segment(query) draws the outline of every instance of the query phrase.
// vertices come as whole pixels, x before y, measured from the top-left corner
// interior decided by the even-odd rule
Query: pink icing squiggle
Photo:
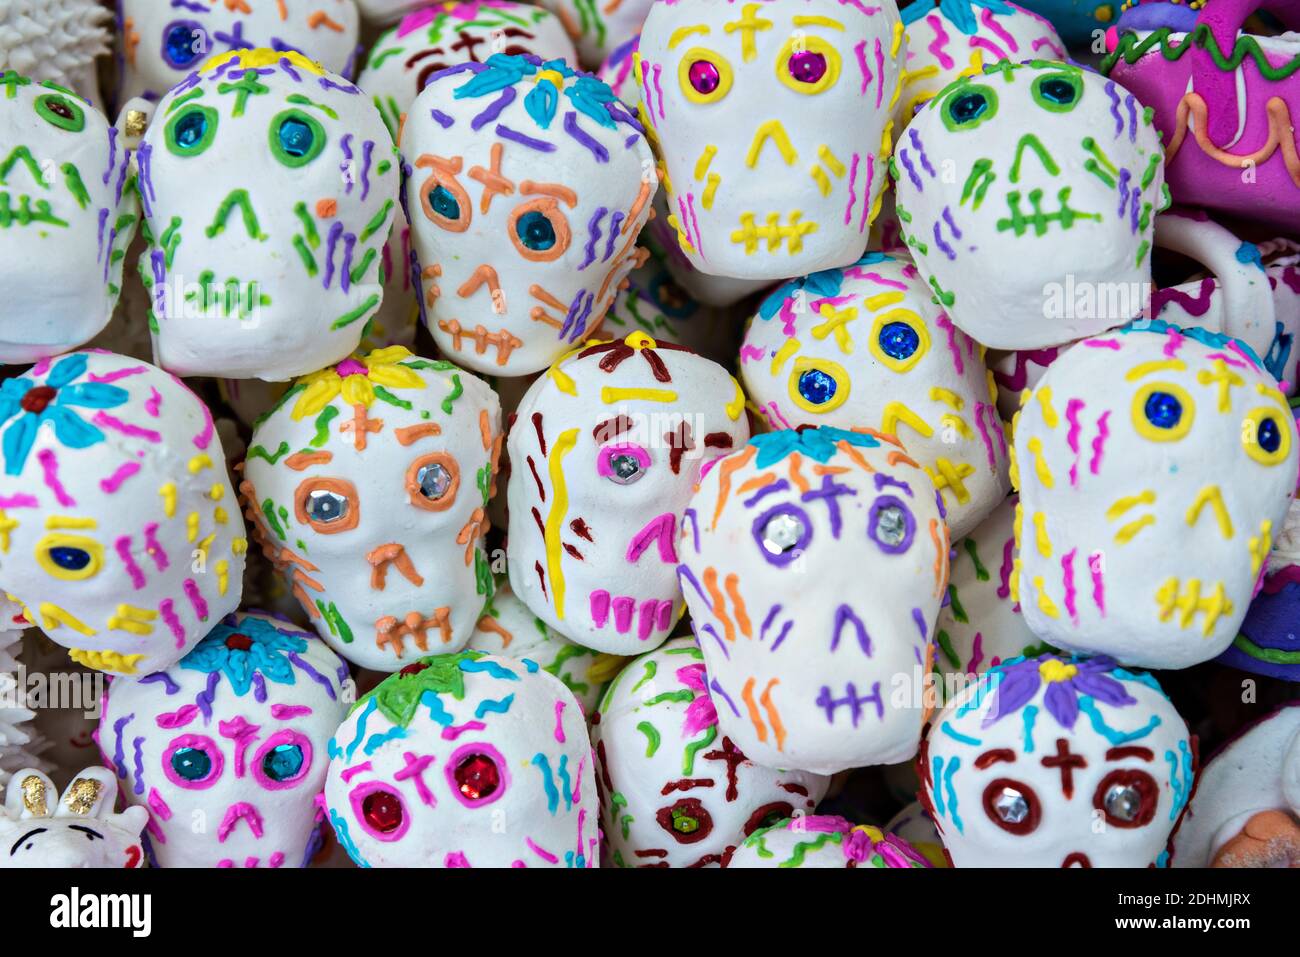
[[[856,193],[854,185],[860,160],[860,154],[856,152],[852,153],[850,172],[848,180],[849,192],[849,199],[844,216],[844,226],[850,225],[852,217],[852,211],[856,201]]]
[[[1004,544],[1002,562],[1000,570],[1000,585],[997,591],[998,597],[1005,600],[1010,596],[1010,577],[1013,567],[1014,537],[1009,537]]]
[[[970,39],[969,45],[971,49],[976,49],[981,48],[989,51],[997,60],[1006,59],[1010,59],[1009,54],[1002,50],[998,45],[987,39],[979,36],[975,36]]]
[[[160,604],[159,609],[162,619],[174,636],[176,649],[184,647],[185,639],[185,633],[175,612],[172,599],[166,598]]]
[[[165,822],[172,817],[173,812],[159,793],[156,788],[151,788],[147,797],[148,805],[153,814]]]
[[[742,364],[752,360],[755,361],[761,361],[764,357],[764,353],[762,349],[756,346],[750,345],[743,345],[741,351],[740,356],[740,360]]]
[[[990,435],[984,417],[985,409],[993,410],[991,406],[982,402],[977,402],[975,418],[985,448],[990,470],[996,472],[997,468],[995,452],[992,439]]]
[[[865,54],[866,40],[861,40],[854,48],[858,63],[863,75],[860,90],[860,94],[865,94],[868,87],[873,78],[873,76],[867,63]]]
[[[876,100],[875,104],[878,109],[882,106],[883,98],[884,55],[881,41],[878,37],[874,42],[874,48],[876,67],[876,75],[878,78],[876,85]]]
[[[1076,457],[1069,471],[1071,486],[1078,486],[1078,477],[1079,455],[1080,450],[1079,439],[1081,428],[1078,416],[1080,411],[1085,407],[1084,400],[1073,398],[1068,401],[1065,415],[1069,428],[1067,432],[1067,444]]]
[[[115,541],[115,549],[128,573],[134,589],[139,590],[145,587],[146,581],[145,575],[135,561],[131,549],[131,536],[123,535]]]
[[[199,405],[204,417],[204,426],[196,436],[192,440],[196,448],[200,451],[206,450],[211,442],[214,432],[214,425],[211,413],[206,404],[200,401]]]
[[[173,729],[182,728],[190,724],[199,712],[197,705],[188,704],[183,706],[174,712],[157,715],[155,720],[158,727],[166,729]]]
[[[1043,46],[1047,46],[1053,54],[1052,59],[1057,59],[1064,60],[1068,57],[1066,51],[1049,37],[1041,37],[1033,41],[1032,46],[1033,51],[1036,52]]]
[[[218,842],[224,842],[240,819],[246,819],[254,836],[260,838],[263,833],[263,819],[255,807],[247,802],[237,802],[229,807],[218,830]]]
[[[152,417],[157,418],[160,413],[160,407],[162,400],[162,396],[156,389],[151,387],[150,392],[150,397],[144,404],[145,411]]]
[[[103,491],[108,494],[116,493],[125,480],[139,472],[142,466],[135,462],[127,462],[122,465],[109,477],[100,481],[100,486]]]
[[[789,429],[793,429],[794,427],[779,410],[775,401],[771,401],[764,411],[769,412],[772,419],[780,422],[783,428]]]
[[[1122,347],[1118,341],[1106,339],[1090,339],[1084,340],[1083,345],[1090,348],[1104,348],[1119,351]]]
[[[155,444],[162,442],[161,433],[151,430],[125,423],[102,411],[98,411],[92,420],[97,426],[114,430],[130,437],[141,438]]]
[[[0,496],[0,508],[39,508],[39,500],[34,496],[23,493],[19,493],[12,496]]]
[[[143,373],[147,371],[143,365],[135,367],[117,370],[103,374],[90,373],[87,377],[89,381],[106,384],[115,382],[125,378]]]
[[[1076,602],[1076,589],[1074,581],[1074,561],[1077,550],[1072,549],[1061,557],[1061,564],[1063,576],[1064,598],[1064,603],[1066,610],[1073,622],[1077,625],[1078,621]]]
[[[190,602],[199,621],[207,621],[209,609],[194,579],[186,579],[183,583],[183,591]]]
[[[487,727],[484,723],[477,721],[470,721],[462,725],[447,727],[442,729],[441,736],[444,740],[456,740],[460,735],[469,731],[483,730]]]
[[[555,723],[554,736],[556,741],[564,744],[566,740],[562,725],[562,715],[567,703],[562,700],[557,700],[555,704]]]
[[[76,505],[76,501],[68,493],[60,481],[58,475],[58,464],[56,454],[50,449],[43,449],[36,455],[42,470],[44,483],[54,494],[59,504],[65,507],[71,507]]]
[[[538,856],[549,863],[558,863],[559,858],[534,842],[530,837],[526,837],[525,842],[528,847],[532,851]]]
[[[982,632],[976,632],[972,645],[972,654],[966,669],[968,674],[973,674],[977,673],[978,665],[982,662],[984,657],[982,647]]]
[[[158,570],[163,572],[169,565],[169,560],[165,551],[157,540],[156,535],[158,528],[158,523],[149,523],[144,529],[144,535],[146,551],[153,559]]]
[[[1110,434],[1107,422],[1111,411],[1107,410],[1098,417],[1097,424],[1098,434],[1091,444],[1093,455],[1090,462],[1090,472],[1098,476],[1103,457],[1105,443]]]
[[[1103,617],[1105,616],[1105,608],[1104,585],[1102,570],[1103,555],[1101,551],[1094,551],[1089,556],[1089,568],[1093,587],[1092,594],[1094,603]]]
[[[997,35],[1012,52],[1019,52],[1019,47],[1017,41],[996,19],[989,8],[983,8],[980,15],[981,22],[992,32]]]
[[[867,169],[866,182],[863,190],[862,211],[860,215],[859,228],[860,233],[865,231],[871,203],[871,193],[874,177],[874,167],[875,159],[874,154],[867,154]]]
[[[936,319],[936,325],[945,330],[949,350],[953,360],[955,371],[959,376],[963,374],[964,366],[960,351],[956,343],[956,329],[946,312],[940,312]]]
[[[926,16],[926,21],[935,32],[935,36],[928,47],[929,52],[934,55],[944,69],[952,69],[955,64],[954,60],[944,49],[950,38],[943,28],[941,19],[933,14]]]

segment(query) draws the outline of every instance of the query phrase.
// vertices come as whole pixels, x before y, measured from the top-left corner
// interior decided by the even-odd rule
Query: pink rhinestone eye
[[[714,92],[719,86],[721,82],[721,77],[716,65],[706,60],[697,60],[689,67],[689,79],[693,88],[702,95],[706,96]]]
[[[826,74],[827,68],[826,58],[823,54],[805,50],[791,54],[788,63],[788,68],[791,76],[797,81],[808,84],[817,83]]]

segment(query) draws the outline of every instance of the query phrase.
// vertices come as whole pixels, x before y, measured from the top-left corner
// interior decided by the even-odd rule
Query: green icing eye
[[[219,120],[219,113],[214,109],[195,104],[186,107],[169,120],[165,132],[166,147],[175,155],[183,157],[194,157],[206,151],[214,140]]]
[[[55,93],[39,96],[35,103],[36,112],[50,124],[70,132],[79,132],[85,129],[85,112],[71,97]]]
[[[317,158],[325,148],[327,136],[323,126],[313,118],[298,110],[287,110],[277,115],[272,121],[269,132],[269,140],[272,153],[282,164],[292,168],[303,167]]]
[[[1061,113],[1070,112],[1077,106],[1083,95],[1083,84],[1080,77],[1064,73],[1053,73],[1036,77],[1032,85],[1032,94],[1035,101],[1041,106],[1049,111]]]
[[[940,108],[942,121],[949,130],[954,132],[974,128],[996,115],[998,107],[998,99],[994,90],[988,86],[976,84],[966,84],[959,87],[947,96]]]

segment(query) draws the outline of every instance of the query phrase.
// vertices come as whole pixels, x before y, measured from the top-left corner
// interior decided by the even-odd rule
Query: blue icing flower
[[[485,63],[484,68],[453,92],[455,99],[486,96],[516,86],[529,77],[534,77],[534,85],[524,98],[524,108],[540,128],[548,130],[559,109],[561,95],[568,98],[577,111],[602,126],[612,129],[617,128],[607,106],[618,102],[610,86],[592,75],[578,73],[562,59],[543,61],[524,55],[493,54]],[[564,81],[576,77],[576,81],[565,90]]]
[[[965,35],[974,35],[978,28],[974,8],[979,7],[1000,15],[1014,14],[1014,8],[1001,0],[941,0],[936,4],[920,1],[912,4],[900,12],[905,26],[909,26],[932,11],[935,6]]]
[[[489,95],[518,84],[524,77],[536,74],[540,68],[536,62],[521,56],[497,53],[490,56],[485,63],[485,67],[454,91],[453,98],[460,99]]]
[[[225,675],[237,695],[242,697],[249,690],[254,674],[260,673],[265,678],[280,684],[296,684],[296,675],[288,655],[304,653],[308,646],[306,639],[300,634],[280,629],[265,619],[248,616],[230,616],[211,630],[208,634],[180,663],[180,667],[209,674],[220,673]]]
[[[854,446],[869,448],[879,447],[879,441],[871,435],[830,427],[800,430],[787,430],[756,435],[750,439],[749,444],[757,448],[756,468],[765,468],[782,460],[792,453],[799,452],[820,463],[825,463],[836,453],[838,442],[845,441]]]
[[[43,423],[49,422],[53,427],[57,440],[68,448],[83,449],[106,439],[101,430],[83,419],[77,409],[104,409],[118,407],[130,397],[125,389],[109,384],[91,381],[75,383],[87,370],[87,355],[80,353],[65,357],[55,364],[43,384],[26,377],[12,378],[0,383],[0,426],[13,420],[4,431],[0,454],[4,461],[6,474],[15,476],[21,474]]]
[[[765,320],[769,320],[779,313],[785,302],[804,290],[812,296],[820,298],[830,298],[840,294],[845,274],[845,269],[833,268],[812,273],[807,276],[790,280],[779,286],[763,300],[758,309],[759,316]],[[893,257],[877,252],[870,252],[846,269],[877,264],[886,261],[892,261]]]

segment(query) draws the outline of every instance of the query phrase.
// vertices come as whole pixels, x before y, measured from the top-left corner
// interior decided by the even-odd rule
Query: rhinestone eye
[[[1074,86],[1063,79],[1055,78],[1044,81],[1040,86],[1040,92],[1046,99],[1061,105],[1072,103],[1076,97],[1077,92]]]
[[[1150,394],[1144,406],[1144,415],[1151,424],[1162,429],[1172,429],[1177,426],[1182,417],[1182,403],[1170,393],[1157,391]]]
[[[1159,799],[1160,788],[1153,777],[1145,771],[1134,769],[1120,769],[1111,772],[1104,777],[1094,792],[1093,806],[1103,812],[1106,822],[1115,827],[1133,829],[1145,826],[1153,819]]]
[[[1131,785],[1121,784],[1115,784],[1108,789],[1104,797],[1104,806],[1108,814],[1119,820],[1130,822],[1136,820],[1140,812],[1143,796],[1139,789]]]
[[[50,559],[58,566],[70,571],[79,571],[87,567],[91,561],[91,557],[88,552],[80,548],[65,546],[56,546],[49,550]]]
[[[838,388],[838,384],[834,378],[822,370],[812,367],[801,374],[798,381],[798,389],[801,396],[813,405],[823,405],[829,402],[834,398]]]
[[[445,186],[439,185],[432,191],[430,202],[433,209],[438,215],[450,220],[459,220],[461,212],[458,200]]]
[[[454,773],[455,780],[460,793],[468,800],[477,802],[485,800],[497,792],[500,786],[500,774],[495,761],[483,754],[474,754],[467,757],[456,766]]]
[[[769,554],[780,555],[790,552],[797,547],[806,535],[806,526],[798,516],[788,511],[775,515],[766,522],[762,531],[762,545]]]
[[[1282,442],[1282,433],[1276,421],[1271,418],[1266,418],[1261,421],[1258,431],[1258,444],[1266,452],[1271,454],[1277,452]]]
[[[375,831],[382,834],[390,833],[400,827],[403,821],[404,813],[401,801],[397,796],[388,791],[376,790],[365,796],[361,803],[362,813],[366,823]]]
[[[1041,818],[1041,805],[1031,786],[1010,778],[999,778],[989,782],[984,791],[982,801],[984,811],[989,820],[999,828],[1017,836],[1027,835],[1037,828]]]
[[[868,535],[887,554],[899,554],[906,551],[910,546],[915,532],[915,521],[910,511],[902,501],[893,496],[882,496],[873,503],[868,520]]]
[[[1028,801],[1022,793],[1012,787],[1003,787],[993,798],[991,805],[994,812],[1000,820],[1007,824],[1016,825],[1022,824],[1028,817],[1030,812],[1030,806]]]
[[[347,498],[333,491],[322,489],[318,489],[310,492],[307,497],[306,512],[311,521],[320,524],[331,524],[345,518],[349,510],[349,504]]]
[[[448,470],[441,464],[435,463],[419,468],[416,478],[420,493],[425,498],[431,501],[438,501],[444,497],[451,485],[452,478]]]
[[[905,322],[892,322],[886,324],[882,327],[878,336],[878,341],[882,351],[896,360],[904,360],[911,357],[917,350],[920,340],[916,330],[909,324]]]
[[[291,117],[284,120],[279,126],[278,135],[282,149],[288,154],[296,158],[302,158],[310,153],[314,144],[314,132],[308,124],[295,118]]]
[[[613,454],[609,459],[609,480],[617,484],[624,485],[633,484],[643,476],[644,472],[638,457],[629,452]]]
[[[209,755],[202,749],[187,747],[182,747],[173,752],[170,761],[172,768],[178,776],[187,781],[194,782],[203,780],[211,773],[212,761]]]
[[[163,35],[163,57],[169,64],[178,69],[183,69],[192,65],[200,58],[207,46],[206,36],[200,24],[189,21],[177,21],[168,26]]]
[[[698,60],[691,64],[689,71],[689,79],[692,87],[701,94],[706,96],[714,92],[721,83],[721,75],[716,65],[706,60]]]
[[[540,211],[534,210],[526,213],[517,221],[515,228],[520,241],[528,248],[537,251],[545,251],[551,249],[555,244],[557,239],[555,228],[547,217]]]
[[[812,84],[820,81],[827,71],[827,61],[823,54],[806,50],[794,53],[789,57],[788,68],[791,76],[800,83]]]
[[[888,545],[896,545],[903,540],[906,534],[906,525],[905,514],[901,508],[894,506],[887,506],[878,512],[876,518],[876,530],[877,538]]]

